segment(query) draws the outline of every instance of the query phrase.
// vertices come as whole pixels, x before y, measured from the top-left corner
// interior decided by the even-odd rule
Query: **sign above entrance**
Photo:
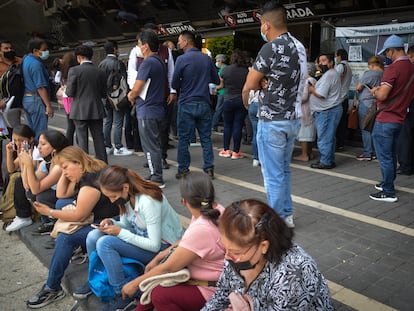
[[[179,35],[182,31],[186,30],[189,31],[194,32],[197,30],[191,25],[190,21],[182,21],[178,22],[170,23],[166,24],[162,24],[158,26],[158,34],[162,36],[172,36]]]
[[[225,22],[228,26],[233,27],[240,25],[253,24],[259,23],[261,19],[261,14],[259,9],[237,12],[227,15],[222,16]],[[284,4],[287,14],[288,20],[294,20],[316,16],[315,15],[313,8],[309,1],[304,2],[289,4]]]

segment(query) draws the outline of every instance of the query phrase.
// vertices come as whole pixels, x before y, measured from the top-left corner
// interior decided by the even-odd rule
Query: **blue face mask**
[[[268,42],[268,40],[265,35],[261,30],[260,28],[260,30],[261,36],[264,41],[267,42]]]
[[[335,65],[338,65],[338,61],[336,57],[335,56],[334,61]]]
[[[40,57],[42,60],[47,60],[49,57],[49,50],[45,50],[47,51],[42,51],[42,53]]]

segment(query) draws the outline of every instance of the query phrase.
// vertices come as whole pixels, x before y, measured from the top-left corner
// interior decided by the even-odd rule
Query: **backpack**
[[[22,104],[24,93],[24,82],[22,68],[22,64],[11,64],[6,72],[0,77],[1,83],[1,88],[0,90],[1,94],[0,98],[9,98],[14,96],[14,100],[12,104],[12,108],[22,108]]]
[[[122,75],[120,68],[120,62],[117,60],[114,64],[113,68],[110,73],[107,79],[107,98],[108,102],[114,110],[118,111],[124,108],[129,106],[128,97],[127,99],[128,91],[128,86],[127,81],[124,75]]]

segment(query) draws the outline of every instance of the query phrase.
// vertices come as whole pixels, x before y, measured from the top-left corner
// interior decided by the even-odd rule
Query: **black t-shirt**
[[[94,222],[98,222],[105,218],[112,218],[119,215],[119,208],[109,200],[106,196],[101,193],[100,197],[92,212],[94,213]],[[85,186],[89,186],[95,188],[100,191],[100,189],[96,181],[98,180],[99,175],[100,171],[96,173],[87,173],[84,175],[82,177],[75,187],[75,197],[77,197],[79,192],[81,188]]]

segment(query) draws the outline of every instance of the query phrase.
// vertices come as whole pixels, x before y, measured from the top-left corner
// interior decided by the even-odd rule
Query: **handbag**
[[[349,110],[348,121],[348,128],[351,129],[358,129],[358,111],[357,98],[354,94],[353,105],[350,111]]]
[[[64,106],[63,97],[64,94],[66,90],[66,86],[65,85],[61,85],[57,91],[56,94],[57,104],[58,102],[59,107],[63,107]]]
[[[395,97],[391,99],[379,109],[377,109],[377,107],[376,103],[372,104],[364,116],[361,123],[362,127],[362,129],[368,131],[368,132],[372,132],[375,122],[377,114],[392,105],[401,95],[405,94],[409,87],[413,81],[414,77],[414,73],[412,73],[408,82],[405,86],[402,92],[401,92]],[[412,99],[411,97],[410,102]]]
[[[92,223],[93,223],[94,217],[93,213],[91,213],[87,218],[82,221],[66,221],[59,219],[55,222],[53,229],[50,235],[52,238],[56,238],[59,232],[67,234],[72,234],[74,233],[83,227]],[[63,210],[76,209],[76,205],[72,204],[70,204],[62,208]]]

